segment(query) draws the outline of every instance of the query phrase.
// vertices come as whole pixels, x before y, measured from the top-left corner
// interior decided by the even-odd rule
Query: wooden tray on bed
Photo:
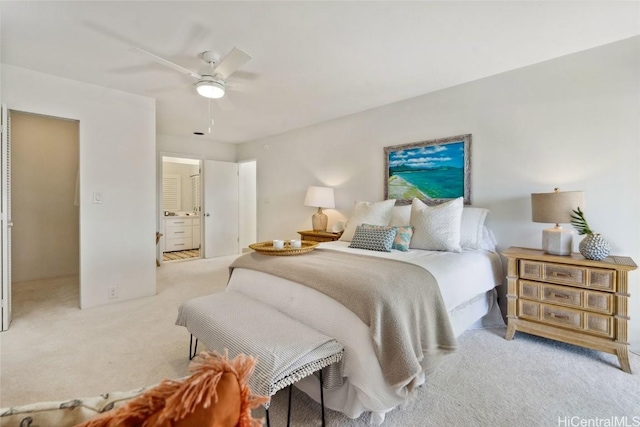
[[[301,248],[291,248],[289,241],[285,241],[284,248],[280,249],[274,248],[272,241],[262,242],[251,244],[248,247],[264,255],[277,256],[284,256],[301,255],[313,251],[318,244],[318,242],[302,240],[301,243]]]

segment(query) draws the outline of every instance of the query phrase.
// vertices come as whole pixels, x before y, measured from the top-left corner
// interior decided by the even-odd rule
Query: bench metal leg
[[[198,340],[196,337],[195,342],[195,347],[193,344],[193,336],[191,333],[190,338],[190,345],[189,356],[189,360],[191,360],[196,356],[197,350]]]
[[[322,418],[322,426],[325,427],[325,411],[324,404],[323,387],[322,370],[319,371],[320,389],[321,404]],[[288,402],[287,425],[287,427],[290,427],[291,409],[292,393],[292,389],[293,385],[289,386]],[[270,427],[269,409],[265,409],[266,417],[266,423],[267,427]],[[197,346],[197,339],[196,344]]]
[[[287,427],[290,427],[291,406],[291,402],[292,390],[293,385],[290,385],[289,388],[288,407],[287,423]]]
[[[322,415],[322,426],[325,427],[325,412],[324,408],[323,389],[322,369],[321,368],[319,372],[320,388],[321,405]]]

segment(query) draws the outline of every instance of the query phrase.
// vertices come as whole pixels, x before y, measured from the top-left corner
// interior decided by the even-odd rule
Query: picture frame
[[[415,196],[429,205],[436,205],[460,197],[464,197],[464,204],[471,204],[471,150],[472,134],[460,135],[394,146],[384,147],[385,163],[384,199],[396,199],[396,205],[410,204]]]

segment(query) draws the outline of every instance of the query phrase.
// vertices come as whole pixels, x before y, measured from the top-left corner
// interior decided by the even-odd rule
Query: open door
[[[8,330],[11,320],[11,229],[12,225],[11,218],[11,177],[10,170],[11,164],[10,157],[11,153],[10,142],[10,118],[5,104],[1,108],[1,154],[0,152],[1,163],[0,208],[0,256],[2,265],[2,269],[0,274],[1,286],[1,309],[2,313],[1,328],[2,331]]]
[[[204,257],[209,258],[240,253],[239,237],[239,169],[237,163],[224,162],[209,160],[204,160],[204,198],[203,202],[204,242]]]

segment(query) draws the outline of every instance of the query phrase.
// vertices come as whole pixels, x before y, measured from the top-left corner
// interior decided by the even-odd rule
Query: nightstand
[[[323,231],[315,231],[310,230],[306,231],[298,231],[298,234],[300,234],[302,240],[321,242],[335,241],[338,240],[342,233],[335,233]]]
[[[512,340],[516,330],[617,355],[622,370],[631,373],[628,355],[628,272],[638,268],[630,257],[610,256],[601,261],[588,260],[576,253],[566,256],[549,255],[540,250],[515,247],[511,247],[502,253],[508,260],[507,288],[508,310],[508,326],[505,339]]]

